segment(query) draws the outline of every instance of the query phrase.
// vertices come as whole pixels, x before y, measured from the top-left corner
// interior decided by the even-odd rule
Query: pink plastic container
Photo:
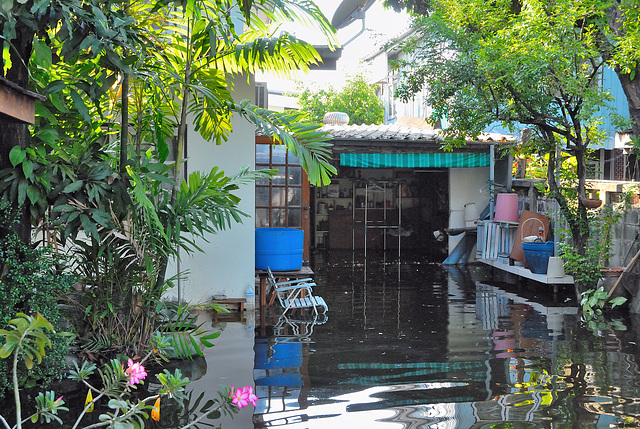
[[[497,194],[495,210],[494,221],[503,222],[519,222],[518,195],[514,193],[500,193]]]

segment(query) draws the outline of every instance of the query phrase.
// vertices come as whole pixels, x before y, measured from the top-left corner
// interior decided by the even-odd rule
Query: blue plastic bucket
[[[283,271],[296,270],[301,268],[302,264],[304,233],[302,230],[290,228],[257,228],[255,231],[255,268],[266,270],[268,266],[274,271]]]
[[[547,272],[549,258],[554,254],[554,241],[549,241],[547,242],[540,242],[522,243],[523,251],[527,268],[529,268],[533,273],[540,274],[546,274]]]

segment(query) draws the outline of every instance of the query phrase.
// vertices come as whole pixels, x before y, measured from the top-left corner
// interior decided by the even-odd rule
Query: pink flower
[[[246,386],[241,389],[237,389],[234,395],[233,390],[233,385],[232,387],[231,395],[233,398],[231,402],[235,404],[240,408],[246,406],[250,403],[254,406],[256,406],[257,396],[253,392],[253,388],[249,386]]]
[[[128,359],[128,367],[125,371],[125,373],[129,378],[129,384],[134,385],[139,383],[147,376],[147,372],[146,372],[144,367],[138,362],[133,363],[132,359]]]
[[[237,389],[234,395],[233,396],[232,403],[236,404],[239,408],[241,408],[248,405],[249,404],[248,399],[248,394],[243,390],[245,389]]]
[[[248,400],[254,407],[257,405],[256,403],[258,399],[258,398],[253,392],[253,387],[249,386],[245,386],[246,391],[248,394]]]

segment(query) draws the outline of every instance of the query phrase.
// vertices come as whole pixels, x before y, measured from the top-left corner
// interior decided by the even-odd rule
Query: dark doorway
[[[376,251],[404,251],[421,252],[435,261],[442,261],[446,256],[446,243],[437,240],[433,232],[447,227],[449,212],[449,171],[445,169],[366,169],[341,167],[339,174],[329,186],[315,188],[313,195],[315,248]]]

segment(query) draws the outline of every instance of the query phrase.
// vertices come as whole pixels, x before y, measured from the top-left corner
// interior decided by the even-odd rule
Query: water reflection
[[[576,303],[569,299],[571,292],[553,299],[551,289],[506,288],[490,282],[480,270],[447,269],[421,260],[409,261],[360,259],[358,255],[326,253],[315,263],[315,280],[329,305],[328,320],[283,325],[275,313],[269,318],[272,328],[257,330],[254,377],[260,401],[254,415],[254,427],[328,428],[333,427],[464,428],[602,428],[637,422],[640,415],[640,379],[637,366],[636,332],[607,331],[596,337],[580,325]]]

